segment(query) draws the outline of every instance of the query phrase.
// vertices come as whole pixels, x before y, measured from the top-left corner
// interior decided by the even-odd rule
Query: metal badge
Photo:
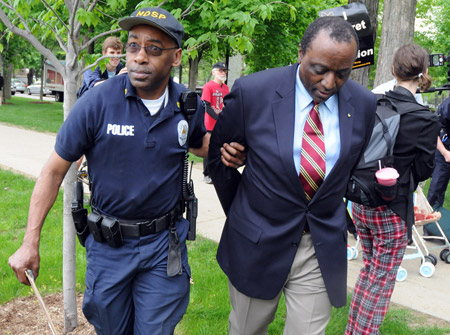
[[[180,146],[184,146],[186,143],[189,129],[188,124],[186,120],[180,120],[177,127],[178,133],[178,141],[180,145]]]

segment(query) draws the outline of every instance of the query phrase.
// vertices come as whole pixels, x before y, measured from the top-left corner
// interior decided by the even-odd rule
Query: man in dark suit
[[[376,96],[348,78],[358,50],[358,39],[351,25],[339,17],[323,17],[315,20],[305,31],[299,50],[298,64],[264,71],[238,79],[225,99],[225,107],[220,116],[212,135],[209,152],[209,166],[212,179],[227,218],[218,249],[217,260],[228,277],[232,310],[230,314],[230,334],[265,334],[276,310],[281,293],[285,294],[287,308],[285,334],[324,334],[331,312],[331,306],[341,307],[346,304],[347,261],[346,257],[347,233],[343,198],[350,173],[370,136],[376,107]],[[324,175],[311,194],[299,176],[307,160],[301,158],[309,140],[303,138],[306,132],[305,121],[314,110],[320,115],[321,131],[325,154],[322,158]],[[234,148],[225,143],[238,142],[247,148],[247,161],[242,175],[235,169],[227,166],[221,154],[233,153]],[[312,107],[319,103],[318,111]]]

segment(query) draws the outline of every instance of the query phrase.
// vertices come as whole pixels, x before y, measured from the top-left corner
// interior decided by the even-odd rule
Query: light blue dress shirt
[[[326,167],[325,178],[333,168],[339,156],[340,148],[340,131],[339,124],[338,101],[338,97],[335,93],[326,102],[319,104],[319,112],[323,128],[325,143]],[[313,105],[313,99],[307,91],[300,79],[299,74],[300,64],[297,69],[295,92],[295,117],[294,128],[293,155],[296,170],[299,175],[300,171],[301,157],[302,135],[306,119]]]

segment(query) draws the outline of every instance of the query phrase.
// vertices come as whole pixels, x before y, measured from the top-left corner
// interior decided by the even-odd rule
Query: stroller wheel
[[[356,258],[357,254],[357,252],[355,248],[353,247],[347,246],[347,260],[352,260]],[[356,252],[356,257],[355,255]]]
[[[448,264],[450,264],[450,252],[448,252],[446,257],[445,262]]]
[[[404,268],[402,268],[401,265],[398,269],[397,273],[396,280],[397,281],[401,282],[406,280],[407,276],[407,270]]]
[[[435,268],[433,264],[427,261],[426,260],[421,266],[419,271],[422,276],[428,278],[432,276],[434,274]]]
[[[450,251],[447,247],[446,249],[443,249],[440,253],[440,257],[442,261],[446,261],[448,264],[447,259],[450,253]]]
[[[425,262],[427,262],[427,261],[431,263],[435,266],[436,266],[437,262],[437,258],[434,254],[430,254],[424,257],[425,258]]]
[[[358,255],[358,251],[356,247],[352,247],[353,251],[353,259],[357,259]]]

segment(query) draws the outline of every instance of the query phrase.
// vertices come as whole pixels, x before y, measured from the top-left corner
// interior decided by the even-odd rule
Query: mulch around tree
[[[38,301],[35,295],[26,297],[18,298],[0,306],[0,329],[1,334],[22,335],[40,335],[53,334],[48,324],[45,313]],[[53,324],[60,335],[64,335],[64,314],[63,297],[62,293],[56,293],[50,295],[44,296],[43,299]],[[95,331],[85,318],[81,310],[83,294],[77,295],[77,306],[78,326],[74,331],[65,334],[74,335],[95,335]]]

